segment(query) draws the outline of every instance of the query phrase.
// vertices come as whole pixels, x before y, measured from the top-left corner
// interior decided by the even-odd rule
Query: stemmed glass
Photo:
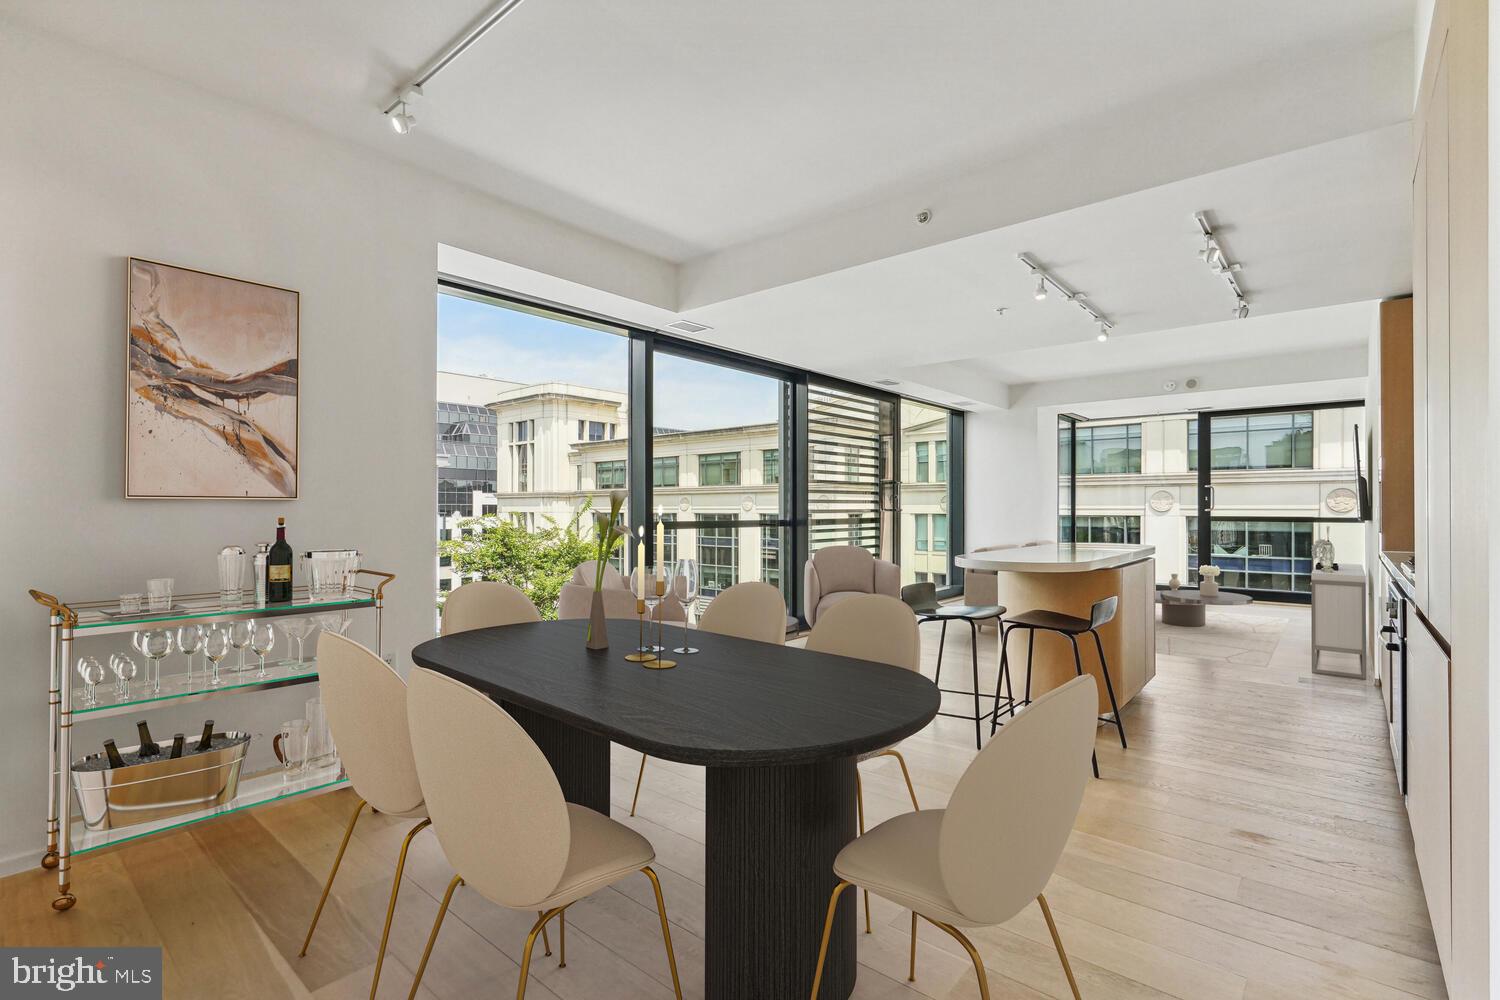
[[[207,630],[204,639],[204,654],[210,664],[211,677],[209,682],[211,686],[219,686],[221,682],[219,671],[221,662],[228,654],[230,646],[229,632],[215,624]]]
[[[130,695],[130,684],[137,674],[138,666],[133,659],[123,654],[111,654],[109,666],[117,678],[116,691],[120,700],[127,700]]]
[[[204,641],[204,628],[200,625],[184,625],[177,630],[176,637],[178,650],[188,656],[188,669],[187,678],[188,686],[191,687],[193,672],[193,656],[202,649]]]
[[[152,630],[144,633],[140,641],[140,650],[147,659],[148,664],[147,675],[147,682],[152,685],[152,693],[159,693],[161,688],[160,677],[161,660],[170,654],[173,648],[172,632],[165,630]]]
[[[256,675],[257,679],[264,679],[266,675],[265,655],[275,646],[275,630],[272,623],[268,621],[262,621],[253,624],[250,648],[259,656],[259,666]]]
[[[323,629],[341,636],[345,635],[352,624],[353,618],[351,614],[347,612],[331,613],[319,616],[319,623]]]
[[[97,684],[105,678],[105,668],[96,658],[89,656],[79,658],[77,665],[77,671],[85,683],[85,704],[91,706],[96,705],[98,701],[96,690]]]
[[[699,650],[689,645],[688,634],[688,620],[690,610],[695,607],[700,588],[699,567],[696,560],[689,558],[679,560],[674,566],[670,583],[671,593],[682,602],[684,614],[684,638],[683,645],[672,650],[676,653],[686,655],[697,654]]]
[[[305,641],[318,626],[318,622],[314,616],[293,616],[283,619],[281,627],[288,639],[297,642],[297,655],[295,661],[289,659],[282,661],[283,665],[299,664],[305,661],[304,646]]]
[[[256,624],[254,619],[248,619],[234,622],[229,633],[230,644],[239,651],[239,660],[237,672],[242,674],[246,670],[245,657],[245,648],[249,646]]]

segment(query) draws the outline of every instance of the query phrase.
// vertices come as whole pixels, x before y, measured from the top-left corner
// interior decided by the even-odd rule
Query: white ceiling
[[[1254,5],[1157,0],[1147,4],[1065,0],[1035,6],[964,0],[914,4],[906,0],[768,0],[752,5],[698,0],[529,0],[431,83],[410,137],[393,136],[378,113],[398,86],[487,6],[487,0],[68,0],[6,0],[5,10],[33,24],[226,95],[409,158],[585,228],[674,260],[686,260],[1011,158],[1062,130],[1099,127],[1113,112],[1150,102],[1166,113],[1206,89],[1244,90],[1412,32],[1412,0],[1309,3],[1304,0],[1258,0]],[[1316,92],[1281,109],[1286,122],[1318,111]],[[1327,139],[1358,130],[1346,121],[1322,136]],[[1370,102],[1390,105],[1390,95],[1371,91]]]
[[[1212,211],[1258,317],[1398,294],[1410,288],[1408,178],[1414,0],[1111,3],[1079,0],[1023,5],[981,0],[763,0],[755,5],[697,0],[529,0],[428,86],[412,135],[394,136],[379,113],[398,86],[488,6],[488,0],[0,0],[6,15],[262,110],[284,115],[679,264],[680,309],[715,328],[705,340],[858,379],[902,378],[914,389],[1010,384],[1144,368],[1189,349],[1208,359],[1283,348],[1328,346],[1342,335],[1313,323],[1278,340],[1254,320],[1221,326],[1232,297],[1198,259],[1193,211]],[[1078,310],[1056,300],[1034,303],[1016,252],[1029,251],[1119,324],[1112,342],[1100,346]],[[506,286],[583,306],[592,291],[539,275]],[[661,315],[623,303],[612,314],[659,325]],[[914,211],[933,208],[932,225],[915,226]]]

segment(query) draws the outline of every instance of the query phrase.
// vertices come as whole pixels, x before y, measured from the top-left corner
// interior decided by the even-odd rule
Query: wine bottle
[[[278,517],[276,542],[270,548],[266,568],[266,599],[268,603],[289,603],[292,599],[293,580],[292,575],[293,551],[285,536],[285,517]]]
[[[145,758],[159,756],[161,752],[159,745],[154,742],[151,736],[147,720],[141,720],[137,725],[139,740],[139,746],[137,750],[138,757]]]
[[[213,732],[214,720],[210,719],[205,721],[200,739],[194,749],[195,754],[207,751],[211,747]]]
[[[103,743],[105,751],[109,764],[112,769],[121,768],[125,767],[125,762],[117,747],[116,742],[111,738],[106,738]]]
[[[181,733],[175,733],[173,740],[170,753],[170,759],[182,758],[185,746],[185,734]]]

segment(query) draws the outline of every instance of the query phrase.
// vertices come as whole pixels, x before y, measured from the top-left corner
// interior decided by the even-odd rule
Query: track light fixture
[[[420,96],[422,87],[475,43],[522,3],[522,0],[500,0],[488,8],[459,35],[434,57],[409,81],[398,90],[396,95],[383,111],[394,133],[405,135],[411,131],[416,121],[408,106],[415,96]]]
[[[1029,270],[1036,282],[1034,296],[1037,301],[1045,300],[1048,296],[1048,287],[1056,289],[1063,299],[1076,305],[1086,313],[1098,326],[1097,340],[1101,342],[1107,341],[1114,324],[1090,303],[1084,293],[1074,291],[1054,276],[1046,271],[1025,253],[1021,253],[1016,256]]]
[[[1204,239],[1204,248],[1198,252],[1198,256],[1207,264],[1213,273],[1222,277],[1229,286],[1235,297],[1235,305],[1231,313],[1237,318],[1242,319],[1249,317],[1248,299],[1236,276],[1241,269],[1241,264],[1230,261],[1207,218],[1206,212],[1199,212],[1194,215]]]

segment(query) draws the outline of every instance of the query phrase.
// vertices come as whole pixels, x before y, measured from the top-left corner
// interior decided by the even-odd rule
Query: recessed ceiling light
[[[900,384],[899,380],[885,379],[878,380],[875,380],[874,384],[888,387],[895,386]]]
[[[668,329],[687,334],[696,334],[712,330],[710,326],[685,320],[679,320],[668,325]]]

